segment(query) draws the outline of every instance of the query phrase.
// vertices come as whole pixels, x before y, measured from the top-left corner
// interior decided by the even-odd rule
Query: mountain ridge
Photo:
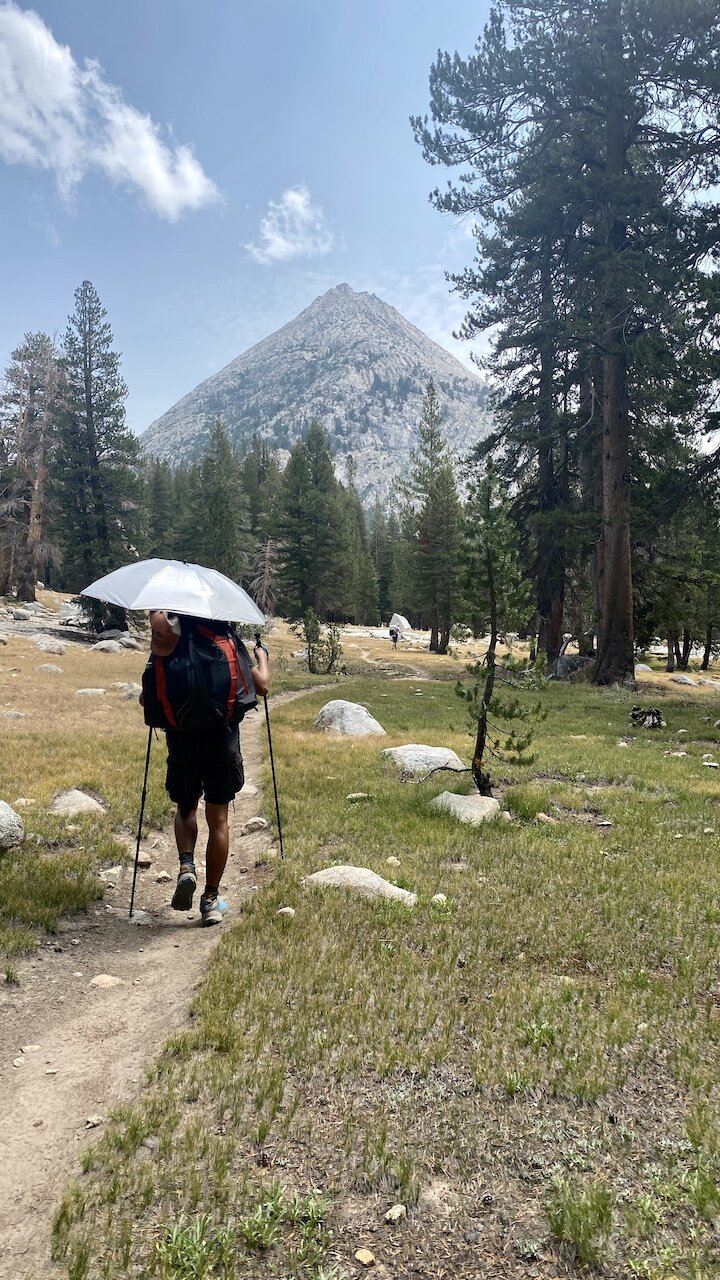
[[[485,406],[486,388],[480,379],[389,304],[371,293],[357,293],[345,282],[319,296],[295,318],[230,361],[226,366],[199,384],[150,425],[140,440],[145,451],[177,464],[198,458],[215,416],[220,415],[235,447],[259,434],[284,457],[312,420],[320,421],[330,436],[338,471],[342,474],[344,459],[352,453],[357,465],[357,486],[363,501],[386,497],[396,476],[405,469],[417,437],[424,392],[430,377],[436,383],[447,441],[459,452],[466,452],[492,428]]]

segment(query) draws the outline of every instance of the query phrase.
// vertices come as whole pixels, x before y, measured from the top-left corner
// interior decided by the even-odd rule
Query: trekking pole
[[[271,768],[277,819],[280,853],[281,859],[284,859],[284,852],[281,821],[275,769],[267,694],[263,694],[265,713]],[[266,655],[268,650],[262,644],[260,633],[256,633],[256,642],[261,648],[265,648]]]
[[[136,886],[144,812],[147,790],[147,784],[152,738],[152,727],[149,728],[148,738],[140,811],[132,885],[129,913],[129,918],[133,917]]]

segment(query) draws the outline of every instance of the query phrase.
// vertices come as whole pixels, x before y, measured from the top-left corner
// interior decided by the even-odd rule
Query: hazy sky
[[[0,366],[28,329],[62,334],[78,283],[91,279],[108,312],[129,388],[129,421],[138,432],[206,376],[295,315],[317,295],[342,281],[376,292],[445,346],[468,359],[451,335],[464,310],[444,281],[443,268],[461,268],[473,255],[468,231],[429,206],[428,191],[447,176],[424,163],[407,118],[428,108],[428,70],[438,48],[470,53],[487,16],[488,0],[223,0],[44,0],[32,7],[0,1]]]

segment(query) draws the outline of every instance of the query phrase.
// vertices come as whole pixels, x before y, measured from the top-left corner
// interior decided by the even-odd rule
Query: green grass
[[[601,1260],[613,1274],[705,1280],[720,1267],[715,1227],[720,1157],[717,1068],[720,1052],[720,782],[701,757],[716,746],[713,704],[660,695],[668,730],[636,733],[625,749],[631,694],[550,685],[543,695],[550,715],[538,728],[534,767],[497,766],[496,783],[515,819],[467,829],[428,807],[441,789],[470,789],[469,778],[439,774],[423,785],[399,784],[379,749],[405,740],[444,744],[470,756],[463,709],[448,683],[364,681],[343,685],[342,696],[364,702],[387,729],[388,740],[340,739],[313,733],[313,719],[329,693],[315,693],[275,711],[273,729],[287,852],[269,888],[251,899],[238,923],[225,929],[187,1029],[174,1035],[152,1068],[140,1103],[118,1115],[86,1158],[86,1172],[58,1211],[54,1244],[70,1276],[115,1277],[158,1274],[158,1245],[200,1233],[214,1259],[230,1223],[234,1264],[255,1248],[251,1275],[315,1275],[351,1264],[357,1237],[343,1226],[342,1206],[361,1200],[378,1224],[375,1253],[422,1265],[428,1228],[422,1193],[440,1176],[457,1198],[451,1237],[460,1275],[466,1223],[485,1211],[517,1224],[517,1259],[560,1244],[571,1272]],[[302,875],[337,861],[366,866],[418,892],[415,910],[302,889]],[[322,1192],[333,1205],[304,1246],[285,1214],[268,1215],[262,1169],[287,1170],[278,1204]],[[399,1200],[424,1224],[421,1235],[384,1226],[384,1211]],[[485,1185],[499,1188],[491,1210],[479,1210]],[[686,728],[685,758],[666,756]],[[225,1275],[217,1259],[197,1274]],[[539,809],[558,819],[556,826],[536,822]],[[355,790],[369,793],[362,805],[345,800]],[[282,904],[296,908],[293,918],[276,915]]]

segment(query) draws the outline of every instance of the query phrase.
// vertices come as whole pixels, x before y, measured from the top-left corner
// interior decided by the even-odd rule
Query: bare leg
[[[206,857],[206,878],[205,897],[213,897],[217,893],[228,858],[229,842],[228,805],[206,803],[205,809],[209,832]]]
[[[192,808],[177,807],[174,823],[174,832],[179,855],[194,854],[198,834],[197,819],[197,804]]]

